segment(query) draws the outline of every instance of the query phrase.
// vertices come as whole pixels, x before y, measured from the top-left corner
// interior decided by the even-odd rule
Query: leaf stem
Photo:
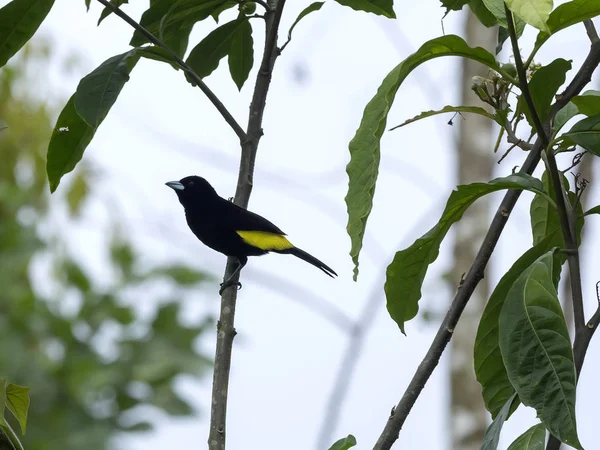
[[[436,366],[451,337],[459,319],[475,288],[483,276],[484,271],[511,212],[521,192],[511,190],[506,193],[502,202],[495,215],[471,267],[459,288],[426,354],[399,402],[388,419],[384,428],[373,450],[389,450],[398,437],[400,431],[407,417]],[[588,84],[594,71],[600,63],[600,47],[599,43],[593,43],[586,59],[573,79],[551,108],[544,129],[547,135],[550,131],[552,122],[556,114],[576,95]],[[529,174],[533,172],[539,162],[543,146],[539,135],[523,166],[521,171]],[[579,347],[576,346],[575,357],[577,365]],[[583,350],[585,343],[582,338],[580,346]]]
[[[163,48],[168,51],[181,69],[188,73],[200,89],[215,107],[237,135],[241,142],[245,141],[247,137],[245,132],[225,106],[219,99],[193,70],[190,66],[183,61],[176,53],[163,42],[134,20],[118,7],[114,5],[108,0],[97,0],[102,4],[127,23],[146,37],[151,42],[155,45]]]
[[[253,96],[251,103],[246,137],[241,143],[242,150],[236,191],[234,202],[238,205],[246,208],[248,204],[253,185],[253,177],[257,150],[260,139],[263,133],[262,124],[267,95],[270,85],[272,73],[275,61],[278,55],[277,48],[277,36],[282,13],[286,0],[270,0],[270,8],[265,17],[265,47],[261,64],[257,76]],[[234,325],[237,294],[237,289],[228,288],[223,291],[221,302],[220,316],[217,328],[217,337],[213,378],[210,426],[208,444],[210,450],[225,450],[226,434],[226,415],[233,340],[236,333]],[[228,258],[224,279],[228,278],[236,266],[236,259]],[[233,281],[238,281],[239,276]]]

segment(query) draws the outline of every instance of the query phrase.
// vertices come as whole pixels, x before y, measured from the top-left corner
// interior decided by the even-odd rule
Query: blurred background
[[[83,1],[58,1],[33,40],[0,73],[0,241],[0,373],[14,383],[31,387],[31,404],[25,449],[123,449],[202,448],[207,438],[219,284],[226,259],[200,244],[188,229],[181,206],[165,182],[196,173],[208,179],[224,198],[234,194],[239,158],[238,140],[204,96],[168,65],[142,59],[79,165],[50,197],[45,174],[45,152],[56,117],[82,77],[112,55],[126,51],[133,29],[112,14],[97,28],[101,5],[93,1],[88,13]],[[438,116],[383,135],[380,177],[363,249],[358,283],[353,282],[345,206],[347,150],[366,105],[387,73],[428,39],[444,34],[460,34],[472,45],[495,48],[496,30],[483,28],[465,11],[445,17],[438,1],[396,3],[397,21],[357,12],[331,2],[301,22],[277,64],[269,94],[250,208],[280,226],[295,244],[332,266],[341,276],[333,281],[302,261],[280,255],[253,258],[243,272],[239,297],[228,413],[228,449],[324,450],[335,440],[352,432],[360,449],[371,448],[428,347],[462,274],[467,270],[502,193],[475,204],[463,228],[455,227],[426,278],[418,317],[408,324],[405,337],[387,314],[383,289],[385,269],[395,254],[434,225],[453,186],[509,174],[525,157],[518,149],[497,164],[507,145],[492,153],[498,129],[474,116]],[[497,249],[485,280],[458,326],[452,343],[407,421],[395,447],[407,449],[477,449],[488,421],[472,371],[472,340],[484,302],[500,276],[531,244],[528,194],[523,194]],[[472,76],[488,72],[456,58],[442,58],[419,67],[401,87],[387,124],[391,127],[423,111],[451,104],[478,104],[470,89]],[[592,340],[579,386],[578,413],[580,439],[584,444],[594,442],[595,405],[600,399],[592,378],[600,363],[599,340]],[[223,63],[206,81],[241,124],[245,124],[256,68],[240,93]],[[535,60],[544,65],[558,57],[572,59],[576,70],[587,53],[588,39],[581,25],[553,37]],[[588,313],[596,308],[594,257],[598,238],[593,217],[588,220],[583,251],[584,291]],[[505,426],[501,449],[535,421],[534,411],[521,407]],[[288,2],[280,30],[283,37],[306,2]],[[585,160],[580,169],[591,182],[585,202],[599,203],[591,160]],[[195,27],[190,42],[199,42],[215,25],[209,21]],[[122,8],[137,20],[149,4],[136,1]],[[529,28],[520,42],[524,53],[531,49],[536,33]],[[254,28],[255,48],[260,51],[263,36],[258,21]],[[221,24],[235,16],[233,10],[221,18]]]

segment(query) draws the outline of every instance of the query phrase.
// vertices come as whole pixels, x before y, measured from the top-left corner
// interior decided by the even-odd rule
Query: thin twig
[[[274,64],[278,54],[276,50],[277,42],[277,35],[285,0],[273,0],[269,4],[271,11],[267,12],[265,18],[265,48],[262,61],[258,73],[250,108],[246,139],[241,142],[242,146],[240,166],[236,191],[234,202],[242,207],[247,208],[253,184],[254,167],[259,140],[262,135],[262,120]],[[210,450],[225,450],[226,434],[226,413],[233,340],[236,333],[234,326],[234,322],[237,294],[237,289],[227,288],[222,294],[216,346],[212,393],[210,427],[208,443]],[[229,277],[236,265],[235,259],[229,257],[226,268],[224,279]],[[232,281],[238,281],[239,273],[237,278]]]
[[[509,216],[521,192],[512,190],[507,192],[498,210],[482,243],[478,253],[470,269],[454,298],[431,345],[413,377],[402,398],[389,418],[373,450],[388,450],[397,439],[400,431],[409,413],[436,366],[453,333],[455,327],[478,282],[482,279],[485,268]],[[561,109],[588,84],[595,69],[600,63],[600,45],[594,42],[582,66],[564,92],[560,95],[548,114],[544,129],[546,134],[550,132],[552,122],[557,112]],[[539,137],[523,165],[522,172],[531,174],[539,162],[543,146]]]
[[[127,23],[146,37],[151,42],[155,45],[163,48],[169,52],[180,68],[188,74],[216,108],[237,135],[241,142],[246,141],[246,134],[242,128],[224,105],[188,64],[183,61],[176,53],[163,42],[134,20],[118,7],[109,2],[109,0],[97,0],[102,4],[108,8],[116,15],[123,19]]]
[[[600,39],[594,24],[592,20],[586,20],[583,22],[587,33],[589,38],[592,43],[599,41]]]

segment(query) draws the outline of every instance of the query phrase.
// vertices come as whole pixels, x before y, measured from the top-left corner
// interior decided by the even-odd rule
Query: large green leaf
[[[579,113],[577,106],[574,103],[570,102],[559,110],[554,119],[553,128],[554,133],[558,133],[558,132],[565,124]]]
[[[491,27],[497,24],[497,19],[489,10],[484,4],[482,0],[469,0],[469,6],[471,10],[483,25],[487,27]]]
[[[600,115],[600,91],[592,90],[588,90],[580,95],[573,97],[571,100],[576,106],[579,113],[589,116]]]
[[[219,10],[226,0],[206,0],[202,1],[194,0],[178,0],[174,2],[170,1],[172,5],[160,20],[159,29],[159,37],[164,40],[171,35],[177,34],[179,29],[184,28],[188,28],[200,21],[204,20],[209,17],[215,12]]]
[[[545,450],[545,443],[546,429],[543,424],[537,424],[527,430],[513,441],[507,450]]]
[[[157,37],[159,36],[160,24],[162,19],[173,5],[174,0],[157,0],[152,2],[149,8],[143,13],[139,23],[148,31]],[[146,37],[136,29],[130,42],[130,46],[137,47],[150,42]]]
[[[550,110],[550,106],[558,89],[564,84],[566,77],[566,73],[571,69],[572,65],[570,61],[558,58],[546,66],[542,67],[535,71],[529,83],[529,88],[536,111],[542,123],[545,121]],[[529,124],[534,128],[534,122],[531,114],[522,94],[519,98],[519,109],[524,112]]]
[[[553,0],[505,0],[505,2],[508,7],[514,14],[525,22],[545,32],[549,32],[547,22],[553,7]]]
[[[376,94],[365,108],[361,122],[354,137],[349,144],[350,158],[347,168],[349,179],[348,193],[345,199],[348,211],[348,221],[347,230],[351,240],[351,249],[350,254],[354,263],[354,280],[358,275],[358,261],[368,217],[371,212],[380,159],[380,140],[386,127],[387,117],[398,89],[405,79],[416,67],[429,60],[444,56],[460,56],[478,61],[495,70],[501,70],[493,55],[481,47],[470,48],[461,37],[450,35],[428,41],[396,67],[386,76]]]
[[[83,78],[81,80],[76,91],[74,101],[77,112],[84,121],[91,127],[96,129],[102,122],[117,99],[121,91],[125,84],[129,79],[129,75],[139,60],[140,56],[135,48],[125,53],[114,56],[102,63],[99,67]]]
[[[476,377],[482,388],[482,396],[486,407],[494,419],[508,399],[513,395],[515,391],[507,375],[499,345],[499,316],[508,294],[518,277],[541,256],[553,248],[554,235],[550,235],[522,255],[503,276],[496,286],[487,303],[478,326],[474,347],[474,366]]]
[[[353,447],[357,444],[356,440],[354,436],[350,434],[350,435],[335,442],[329,449],[330,450],[347,450]]]
[[[80,117],[75,108],[74,101],[75,93],[67,103],[59,116],[53,131],[48,147],[46,168],[51,192],[54,192],[58,186],[63,175],[72,171],[81,159],[86,148],[91,141],[95,133],[96,129],[90,126]]]
[[[342,5],[347,6],[357,11],[363,11],[372,13],[390,18],[397,18],[393,9],[393,0],[334,0],[338,3]]]
[[[551,35],[572,25],[592,18],[600,14],[600,3],[596,0],[574,0],[569,2],[559,5],[550,15],[547,21],[548,30],[539,33],[536,39],[533,55],[540,48]]]
[[[434,227],[405,250],[397,252],[392,262],[388,267],[386,273],[385,291],[387,302],[387,308],[392,318],[399,326],[404,334],[404,323],[416,316],[418,309],[418,301],[421,296],[421,287],[429,265],[435,261],[439,252],[439,248],[451,225],[459,220],[468,207],[476,200],[485,195],[499,190],[508,189],[526,190],[544,194],[543,184],[537,179],[525,174],[518,173],[507,177],[494,179],[488,183],[476,183],[458,186],[457,190],[452,192],[440,219]]]
[[[25,435],[27,422],[28,411],[30,402],[29,393],[30,388],[11,384],[6,387],[6,406],[18,421],[23,435]]]
[[[584,119],[578,122],[566,133],[563,136],[567,137],[575,143],[583,148],[600,157],[600,115],[596,115]]]
[[[4,66],[10,58],[16,54],[27,42],[35,33],[53,6],[54,0],[14,0],[9,3],[0,9],[0,67]]]
[[[414,117],[405,121],[402,123],[390,129],[390,131],[399,128],[403,127],[409,124],[425,118],[431,117],[437,115],[451,112],[456,113],[471,113],[480,115],[488,118],[492,120],[496,120],[496,116],[485,109],[481,107],[473,106],[451,106],[449,105],[439,110],[435,110],[425,111]]]
[[[570,338],[555,286],[554,251],[550,251],[539,258],[519,276],[509,292],[502,308],[499,319],[499,338],[500,348],[509,379],[516,391],[522,403],[535,409],[538,417],[551,433],[567,444],[579,449],[582,448],[577,436],[575,412],[576,384],[576,376],[573,353]]]
[[[254,63],[252,28],[249,20],[245,20],[243,15],[241,25],[234,31],[232,36],[228,59],[229,69],[232,78],[240,91],[247,79]]]
[[[516,393],[513,394],[505,403],[500,411],[486,430],[482,443],[481,450],[496,450],[498,445],[502,428],[508,417],[516,397]]]
[[[186,62],[194,71],[199,76],[203,78],[211,74],[218,66],[220,60],[229,54],[233,42],[239,30],[247,26],[248,19],[244,16],[220,26],[207,35],[199,44],[194,47],[187,58]],[[192,80],[188,78],[188,81],[192,82]]]

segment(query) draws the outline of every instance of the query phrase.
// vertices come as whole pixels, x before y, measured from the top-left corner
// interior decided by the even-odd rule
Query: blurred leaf
[[[347,6],[357,11],[362,11],[384,16],[388,18],[397,18],[393,9],[393,0],[334,0],[341,5]]]
[[[422,63],[438,57],[447,56],[460,56],[480,62],[495,70],[500,69],[493,55],[480,47],[470,48],[461,37],[448,35],[428,41],[391,71],[383,81],[376,94],[365,108],[361,122],[354,137],[349,143],[350,159],[346,169],[349,177],[348,193],[345,199],[347,205],[348,215],[347,231],[351,239],[351,247],[350,254],[354,263],[354,281],[358,276],[359,256],[368,218],[372,207],[380,160],[380,141],[386,126],[388,114],[398,89],[409,74]]]
[[[135,260],[135,253],[131,245],[119,238],[114,238],[110,248],[110,252],[111,260],[121,271],[125,276],[129,276],[133,271],[133,267]]]
[[[511,397],[507,400],[502,408],[491,423],[487,428],[482,443],[481,450],[497,450],[498,445],[502,428],[509,415],[512,405],[516,398],[516,393],[513,393]]]
[[[562,136],[567,137],[581,147],[597,156],[600,156],[600,115],[596,115],[584,119],[578,122],[566,133]]]
[[[458,186],[457,190],[452,192],[440,219],[434,227],[405,250],[398,251],[386,271],[385,291],[388,311],[393,320],[397,323],[401,331],[405,334],[404,324],[416,316],[418,309],[418,302],[421,297],[421,287],[429,265],[437,259],[441,243],[453,223],[459,221],[466,210],[475,200],[490,193],[505,189],[514,189],[525,190],[546,195],[542,183],[537,179],[525,174],[517,173],[507,177],[494,179],[488,183],[476,183]]]
[[[83,292],[88,292],[91,288],[91,283],[89,278],[80,266],[70,259],[69,261],[66,261],[63,267],[64,273],[66,275],[67,283],[74,286],[78,289]]]
[[[30,388],[11,384],[6,387],[6,406],[18,421],[23,435],[25,435],[27,422],[28,411],[30,402],[29,393]]]
[[[242,16],[215,29],[208,35],[197,45],[192,50],[186,61],[186,62],[201,79],[209,75],[218,67],[219,61],[229,53],[233,41],[238,30],[246,25],[248,20],[245,16]],[[186,75],[187,80],[193,83],[194,81]]]
[[[518,277],[540,257],[553,248],[554,235],[550,235],[527,251],[518,259],[514,263],[497,284],[487,303],[478,326],[474,347],[474,366],[476,377],[482,388],[482,394],[486,408],[494,418],[498,415],[501,409],[515,391],[508,377],[500,349],[499,342],[499,316],[508,294]],[[560,233],[556,229],[555,234]]]
[[[546,66],[542,67],[535,71],[529,83],[529,87],[535,108],[541,122],[544,123],[550,110],[550,106],[559,88],[564,84],[566,77],[566,73],[571,69],[572,65],[570,61],[558,58]],[[521,95],[518,102],[520,110],[524,112],[530,126],[534,127],[533,119],[528,107],[523,96]]]
[[[547,24],[548,19],[553,7],[553,0],[505,0],[505,2],[508,7],[514,14],[525,22],[545,32],[549,32],[550,31]]]
[[[120,430],[127,432],[143,432],[150,431],[154,429],[153,425],[149,422],[138,422],[134,424],[129,426],[120,426]]]
[[[70,213],[73,216],[79,216],[85,199],[88,197],[89,192],[89,188],[85,173],[79,172],[75,177],[67,192],[67,201]]]
[[[232,34],[228,60],[230,73],[232,78],[240,91],[247,79],[254,63],[252,28],[250,21],[246,19],[241,24]],[[241,16],[238,20],[242,20]]]
[[[184,399],[177,395],[170,386],[164,385],[155,391],[155,397],[153,398],[151,403],[155,406],[163,410],[168,414],[174,416],[183,416],[192,414],[194,411],[190,404]]]
[[[511,443],[507,450],[545,450],[546,433],[546,429],[543,424],[537,424],[530,428]]]
[[[108,8],[110,7],[105,7],[101,13],[100,17],[97,24],[99,26],[104,19],[109,15],[112,13],[112,9]],[[117,7],[118,8],[124,4],[128,4],[128,0],[110,0],[110,3]]]
[[[155,269],[150,273],[153,276],[165,276],[171,278],[176,283],[183,286],[192,286],[210,279],[206,273],[196,270],[191,267],[184,265],[178,265],[177,264]]]
[[[350,434],[350,435],[337,441],[328,449],[331,450],[347,450],[353,447],[357,444],[356,440],[354,436]]]
[[[550,251],[539,258],[519,276],[509,292],[499,317],[499,338],[500,348],[509,379],[517,392],[524,405],[534,407],[538,416],[552,434],[567,444],[578,449],[582,448],[577,436],[575,413],[576,379],[574,360],[569,334],[557,294],[554,279],[554,251]]]
[[[0,9],[0,67],[4,66],[29,40],[35,33],[53,6],[54,0],[13,0]]]
[[[96,69],[82,79],[79,84],[74,97],[75,108],[80,117],[91,127],[95,129],[100,125],[116,101],[130,74],[140,57],[136,48],[124,53],[110,58],[104,62]]]
[[[69,100],[63,109],[56,123],[48,146],[47,163],[46,168],[51,192],[55,191],[59,184],[62,176],[72,171],[81,159],[86,148],[89,144],[95,133],[95,128],[91,127],[80,117],[75,108],[74,101],[75,93]]]

